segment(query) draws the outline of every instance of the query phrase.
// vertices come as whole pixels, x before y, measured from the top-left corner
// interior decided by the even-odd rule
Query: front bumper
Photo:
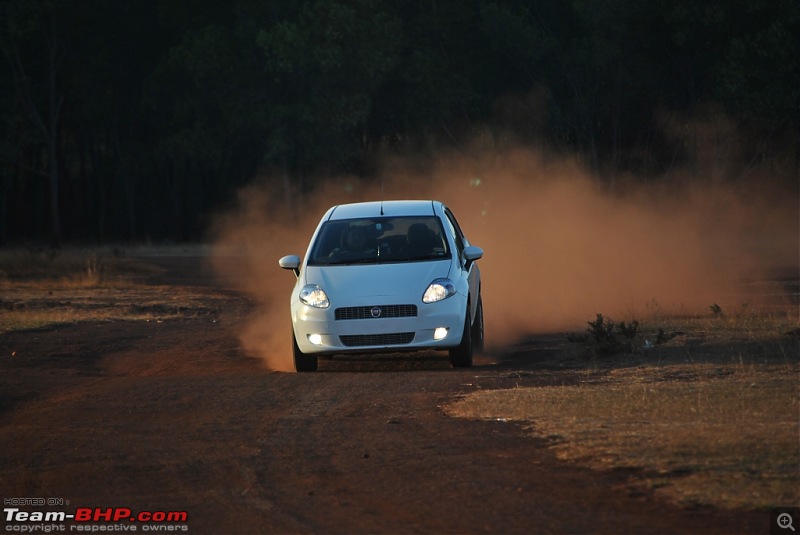
[[[305,354],[329,354],[395,352],[425,350],[445,350],[457,346],[461,341],[465,322],[466,298],[459,293],[436,303],[427,304],[420,302],[416,303],[417,315],[402,317],[371,317],[360,319],[336,319],[335,308],[319,309],[307,306],[298,300],[292,303],[291,310],[293,327],[298,347]],[[396,303],[380,302],[359,303],[351,302],[346,306],[371,307],[391,306]],[[447,329],[446,337],[438,340],[434,339],[435,330]]]

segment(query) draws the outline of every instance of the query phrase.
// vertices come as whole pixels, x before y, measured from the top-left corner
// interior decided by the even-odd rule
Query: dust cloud
[[[246,353],[262,358],[271,370],[292,370],[289,301],[295,275],[278,267],[277,260],[285,254],[303,255],[313,230],[327,207],[338,203],[380,199],[436,198],[452,208],[470,242],[485,249],[484,258],[478,262],[482,272],[487,348],[502,347],[527,334],[582,329],[598,312],[617,320],[644,320],[655,315],[708,314],[711,303],[732,311],[761,298],[753,283],[776,276],[778,269],[797,270],[800,245],[797,180],[772,174],[737,181],[708,178],[701,173],[676,172],[646,180],[617,176],[612,189],[608,181],[597,180],[580,162],[525,148],[498,151],[478,149],[442,155],[423,171],[410,159],[386,162],[380,179],[366,182],[349,177],[326,179],[314,193],[301,198],[280,187],[251,186],[240,192],[238,206],[215,224],[215,265],[227,280],[254,300],[257,310],[240,335]]]
[[[290,295],[296,279],[293,273],[278,266],[279,257],[294,253],[302,258],[312,234],[324,212],[332,205],[370,199],[374,189],[356,179],[344,177],[325,181],[312,196],[302,198],[281,186],[275,186],[273,181],[263,181],[239,190],[236,207],[217,218],[212,229],[213,248],[212,259],[216,273],[231,286],[247,295],[255,305],[253,316],[241,327],[240,340],[246,353],[262,359],[267,368],[277,371],[294,371],[291,346]]]

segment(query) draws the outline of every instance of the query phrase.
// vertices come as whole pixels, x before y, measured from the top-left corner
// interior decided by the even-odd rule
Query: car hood
[[[304,276],[306,284],[318,284],[323,288],[334,306],[346,306],[363,303],[365,297],[375,298],[370,304],[388,303],[400,298],[403,302],[414,302],[420,298],[432,280],[448,276],[451,264],[450,260],[435,261],[377,264],[337,266],[306,266]]]

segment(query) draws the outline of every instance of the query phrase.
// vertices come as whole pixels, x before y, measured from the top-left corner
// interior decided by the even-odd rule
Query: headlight
[[[434,280],[427,288],[424,293],[422,299],[424,303],[433,303],[448,298],[456,293],[455,284],[449,279],[443,278]]]
[[[330,304],[326,293],[317,285],[305,285],[299,293],[300,300],[306,305],[317,308],[328,308]]]

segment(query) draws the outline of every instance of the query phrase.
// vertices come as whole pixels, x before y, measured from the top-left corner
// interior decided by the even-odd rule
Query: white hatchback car
[[[293,270],[298,278],[291,297],[293,355],[296,371],[316,371],[319,356],[361,353],[378,353],[426,350],[447,350],[453,367],[471,367],[474,352],[483,348],[483,315],[480,272],[476,263],[484,252],[468,242],[451,211],[439,201],[414,201],[380,201],[334,206],[325,213],[312,237],[303,263],[297,255],[284,256],[279,262],[280,267]]]

